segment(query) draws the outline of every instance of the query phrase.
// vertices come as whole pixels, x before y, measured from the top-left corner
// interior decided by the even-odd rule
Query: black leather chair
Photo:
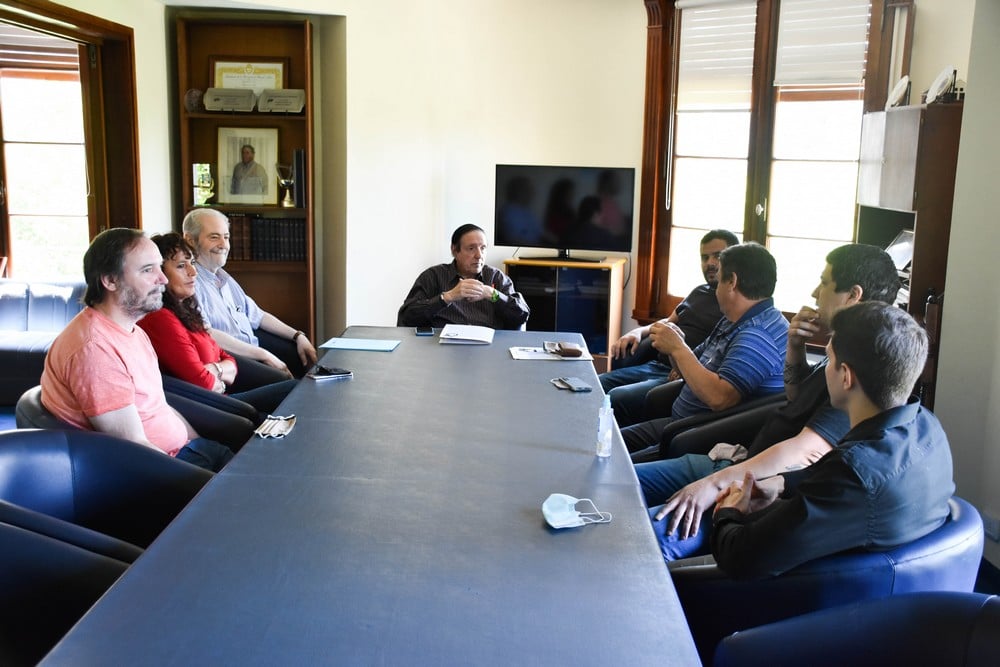
[[[679,379],[659,385],[648,391],[645,397],[643,410],[646,419],[651,419],[671,416],[672,405],[682,389],[684,385],[684,379]]]
[[[256,409],[247,403],[223,394],[219,394],[168,375],[163,375],[163,384],[167,403],[182,415],[200,436],[220,442],[236,453],[253,435],[255,430],[267,415],[260,415]]]
[[[939,294],[931,294],[926,298],[923,323],[928,336],[928,354],[923,371],[916,384],[914,393],[919,396],[923,405],[933,411],[936,384],[937,368],[937,361],[940,344],[940,333],[944,293]]]
[[[143,552],[142,548],[130,543],[71,522],[20,506],[4,500],[0,500],[0,522],[34,532],[127,564],[134,562]]]
[[[735,632],[826,608],[907,593],[927,591],[972,592],[983,552],[983,525],[977,510],[962,499],[955,497],[950,501],[951,518],[937,530],[913,542],[882,552],[852,551],[828,556],[802,565],[779,576],[756,580],[732,580],[708,557],[679,560],[669,564],[670,574],[704,664],[710,664],[713,652],[720,640]]]
[[[842,667],[883,667],[887,665],[932,665],[936,667],[991,667],[1000,663],[1000,597],[970,592],[923,592],[841,606],[736,633],[723,640],[715,652],[714,667]]]
[[[200,436],[222,443],[236,452],[249,440],[258,424],[257,411],[250,405],[236,399],[209,391],[169,376],[162,376],[167,403],[181,414]],[[15,423],[20,428],[77,430],[75,426],[60,420],[45,408],[41,401],[41,386],[36,386],[23,393],[15,408]]]
[[[36,386],[25,391],[16,403],[15,410],[15,423],[18,428],[77,430],[74,426],[57,418],[45,408],[41,401],[41,386]]]
[[[0,432],[0,497],[6,504],[0,508],[0,520],[11,522],[79,546],[85,546],[80,540],[88,538],[79,528],[104,535],[141,549],[145,549],[212,477],[212,473],[143,446],[100,433],[80,431],[19,429]]]
[[[4,603],[0,606],[0,664],[7,666],[36,665],[129,566],[125,563],[29,530],[0,522],[0,594]]]
[[[709,419],[699,420],[691,419],[697,423],[682,423],[687,420],[678,420],[676,426],[672,424],[665,428],[658,451],[659,458],[675,458],[688,454],[706,454],[719,442],[748,445],[752,442],[766,421],[773,413],[787,403],[783,393],[754,400],[726,411],[715,413]]]
[[[783,392],[750,400],[722,411],[704,413],[677,420],[673,420],[664,425],[659,442],[631,453],[632,462],[638,463],[678,457],[688,453],[707,454],[717,442],[726,442],[740,444],[749,444],[768,417],[787,401]],[[682,379],[655,388],[648,393],[646,401],[646,414],[654,414],[662,409],[669,415],[670,407],[683,385]]]

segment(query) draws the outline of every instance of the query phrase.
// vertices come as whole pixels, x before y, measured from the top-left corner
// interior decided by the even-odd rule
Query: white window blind
[[[864,76],[870,13],[870,0],[781,0],[780,9],[775,85],[839,84],[844,85],[860,85]]]
[[[756,1],[744,0],[739,2],[707,3],[702,2],[676,3],[681,10],[681,30],[677,100],[677,111],[732,108],[748,110],[750,105],[756,16]]]

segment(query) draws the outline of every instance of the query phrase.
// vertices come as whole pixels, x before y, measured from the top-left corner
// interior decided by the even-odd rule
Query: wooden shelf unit
[[[857,211],[857,242],[886,247],[903,230],[913,231],[913,256],[909,272],[909,297],[906,305],[908,312],[928,330],[931,338],[928,359],[916,390],[925,406],[933,410],[942,301],[944,295],[956,172],[963,107],[962,102],[895,107],[883,112],[871,112],[864,115]]]
[[[857,242],[886,247],[903,228],[914,232],[908,311],[922,322],[927,298],[932,294],[944,294],[955,180],[963,104],[953,103],[909,106],[865,114],[863,126],[861,162],[859,173],[857,227]]]
[[[275,128],[278,132],[277,162],[291,166],[296,148],[305,151],[305,205],[289,209],[278,205],[254,205],[217,203],[217,194],[208,204],[230,216],[242,215],[252,219],[304,220],[304,239],[298,238],[299,249],[304,242],[304,259],[288,261],[288,256],[267,260],[230,259],[225,267],[262,308],[315,339],[316,332],[313,185],[314,180],[312,34],[308,18],[259,12],[174,10],[177,78],[175,107],[178,119],[180,208],[185,213],[194,208],[192,164],[211,163],[216,194],[225,186],[229,176],[219,173],[217,141],[219,127]],[[205,91],[214,85],[210,70],[212,59],[254,62],[259,58],[268,61],[279,58],[285,65],[285,88],[305,89],[305,104],[301,113],[235,112],[189,111],[184,101],[188,90]],[[279,188],[274,164],[263,164],[274,188]]]
[[[515,289],[523,294],[531,310],[526,330],[574,332],[582,334],[594,359],[595,367],[599,373],[609,370],[609,346],[620,337],[623,291],[624,259],[608,259],[598,262],[553,259],[505,259],[504,269],[514,283]]]

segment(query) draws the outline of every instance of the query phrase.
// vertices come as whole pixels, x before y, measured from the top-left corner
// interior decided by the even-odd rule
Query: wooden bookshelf
[[[226,268],[263,309],[316,339],[313,190],[313,112],[311,23],[305,18],[261,12],[194,11],[185,9],[173,11],[176,36],[176,109],[179,140],[178,174],[180,209],[185,213],[195,207],[193,164],[210,163],[215,195],[206,203],[229,216],[232,222],[233,250]],[[279,186],[275,165],[257,158],[266,171],[274,202],[254,203],[231,203],[233,197],[222,193],[230,181],[230,174],[220,172],[219,128],[246,128],[251,135],[277,129],[277,146],[267,155],[282,165],[293,165],[297,148],[304,152],[304,175],[294,207],[281,206],[284,192]],[[209,88],[216,86],[213,64],[219,61],[258,63],[281,62],[284,78],[280,87],[305,90],[305,103],[301,112],[223,111],[208,111],[197,100]]]

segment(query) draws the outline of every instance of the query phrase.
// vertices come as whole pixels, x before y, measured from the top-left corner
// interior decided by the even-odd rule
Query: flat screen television
[[[494,245],[556,249],[560,257],[568,258],[571,250],[610,252],[630,252],[632,247],[635,175],[635,168],[515,165],[497,164],[496,169],[496,187]]]

